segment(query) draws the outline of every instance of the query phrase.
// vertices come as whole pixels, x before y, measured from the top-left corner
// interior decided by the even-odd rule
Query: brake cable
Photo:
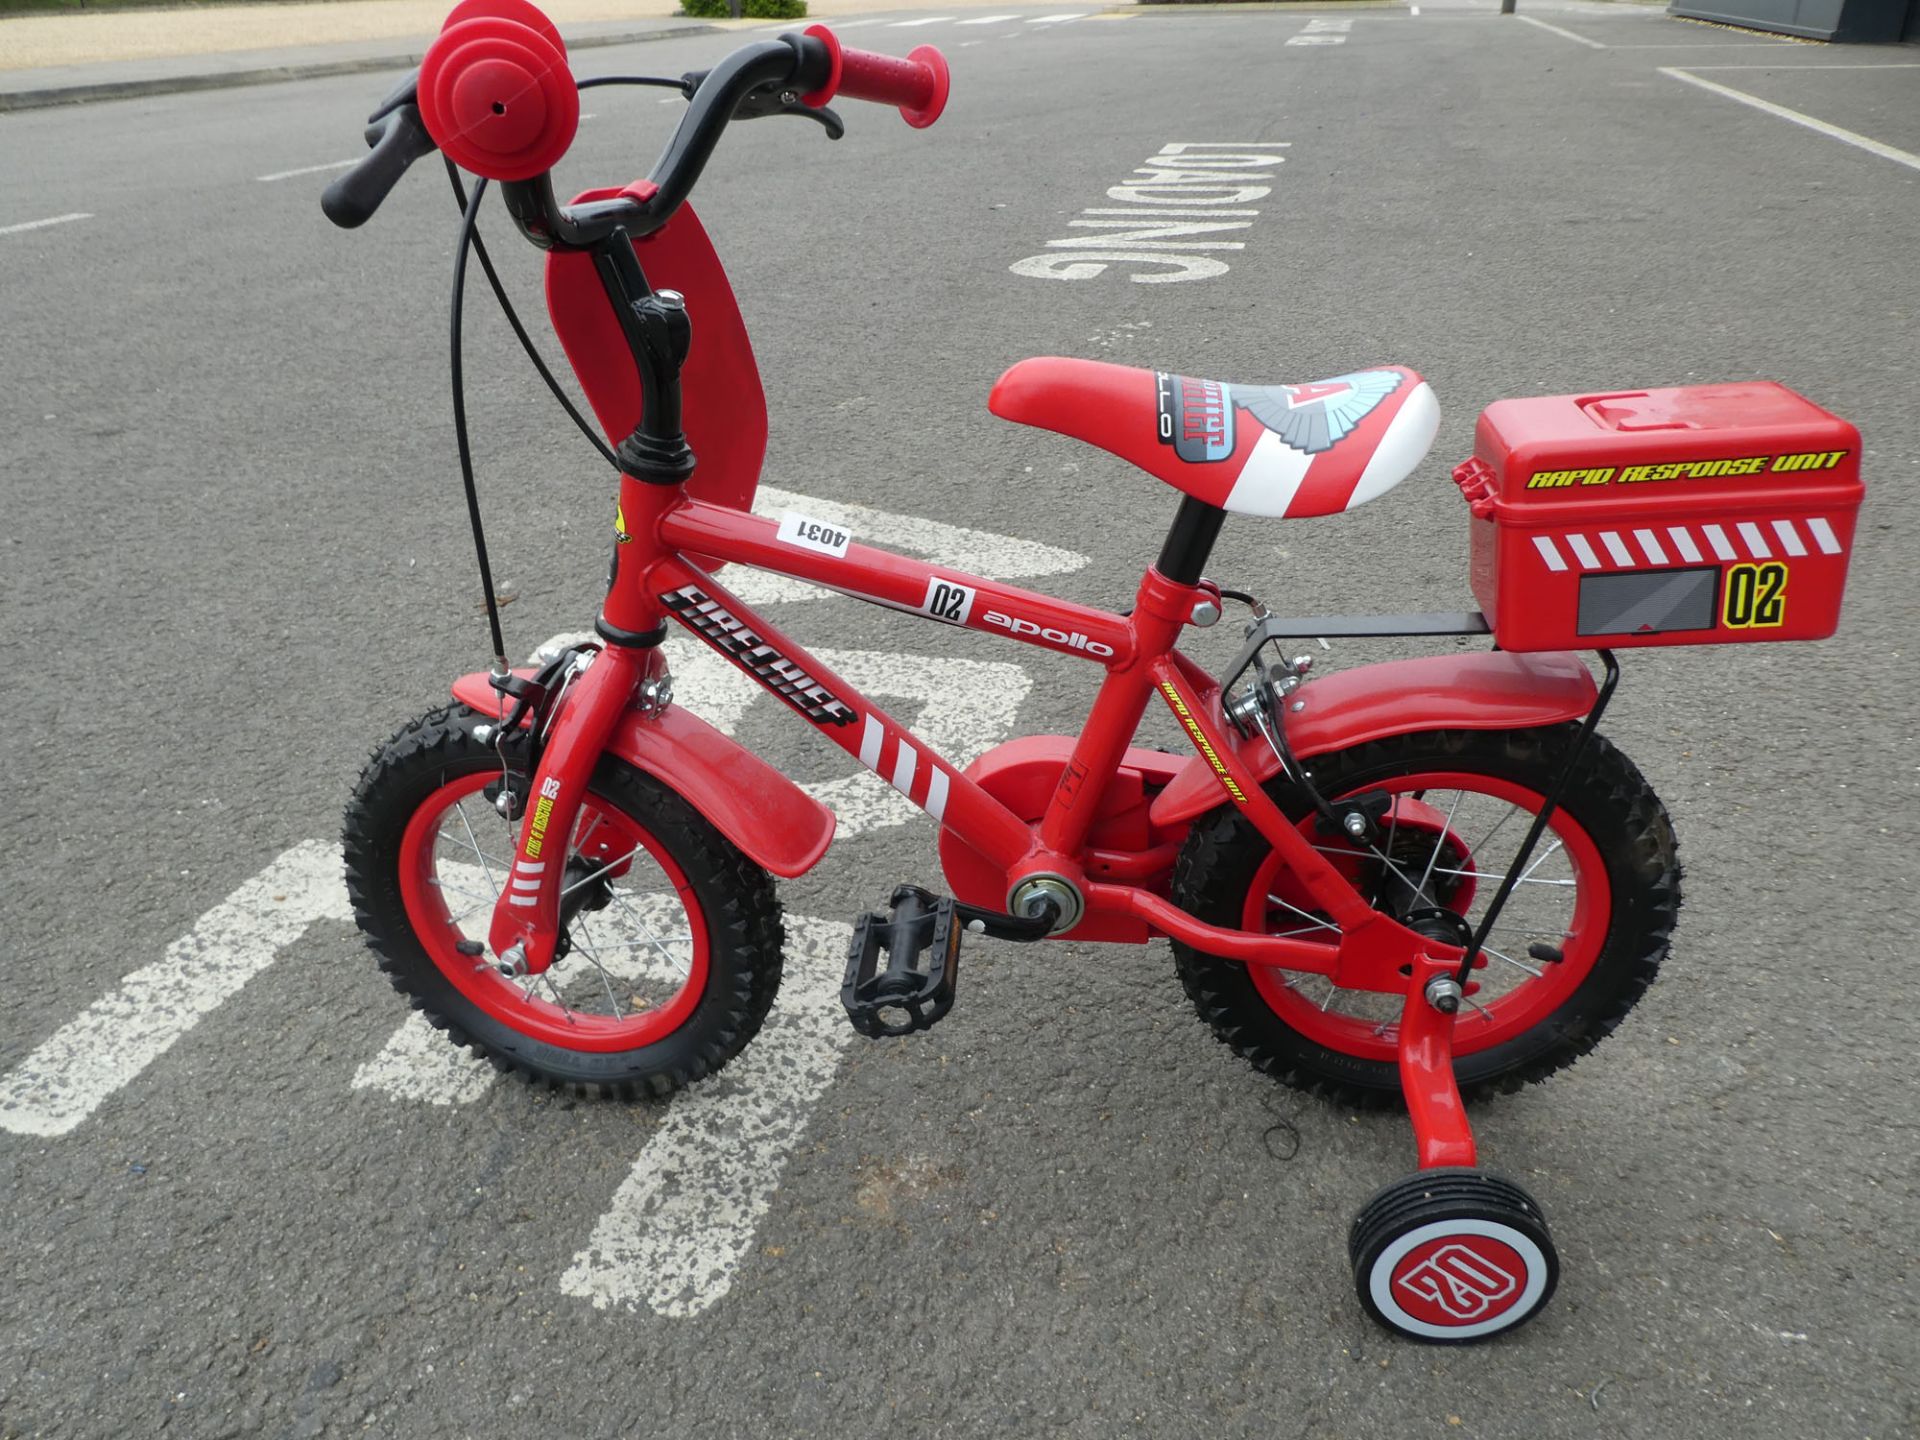
[[[462,217],[456,253],[450,315],[450,367],[455,431],[467,507],[482,584],[493,655],[493,674],[498,680],[510,675],[474,476],[464,397],[462,334],[466,264],[469,249],[477,256],[498,304],[530,362],[564,411],[610,467],[619,469],[614,452],[596,432],[567,395],[539,353],[506,293],[477,228],[478,208],[489,183],[485,176],[477,179],[470,194],[464,190],[457,165],[448,157],[444,162]],[[685,91],[685,81],[651,76],[607,76],[578,81],[578,90],[617,85],[654,86]]]

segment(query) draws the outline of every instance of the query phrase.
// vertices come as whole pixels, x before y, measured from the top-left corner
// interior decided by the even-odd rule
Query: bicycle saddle
[[[1042,357],[1021,361],[999,377],[988,406],[999,417],[1065,434],[1109,451],[1205,503],[1242,515],[1304,517],[1339,513],[1376,497],[1400,483],[1424,458],[1436,434],[1440,412],[1431,388],[1405,367],[1381,367],[1301,385],[1244,386],[1080,359]]]

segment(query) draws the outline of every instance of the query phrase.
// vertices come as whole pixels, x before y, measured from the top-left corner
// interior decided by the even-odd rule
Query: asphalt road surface
[[[1401,361],[1432,381],[1445,413],[1433,459],[1393,495],[1332,521],[1231,523],[1210,570],[1292,612],[1466,607],[1466,514],[1447,473],[1495,398],[1772,376],[1860,425],[1868,484],[1841,633],[1829,643],[1637,652],[1606,728],[1671,806],[1688,866],[1688,902],[1668,969],[1620,1033],[1570,1073],[1475,1111],[1486,1164],[1519,1178],[1548,1208],[1566,1274],[1543,1317],[1493,1346],[1442,1352],[1390,1340],[1356,1306],[1343,1247],[1357,1205],[1413,1163],[1405,1124],[1280,1091],[1215,1043],[1182,996],[1165,949],[972,947],[956,1013],[914,1042],[859,1041],[833,1015],[843,926],[906,879],[939,886],[929,827],[767,703],[744,705],[680,646],[681,699],[845,801],[846,833],[816,873],[782,888],[797,940],[767,1055],[667,1106],[576,1103],[489,1078],[417,1038],[344,914],[334,836],[365,753],[486,654],[446,412],[444,311],[455,218],[444,178],[423,164],[364,232],[327,227],[316,194],[391,77],[370,75],[0,117],[0,435],[4,435],[0,635],[9,662],[0,987],[0,1435],[393,1436],[1497,1436],[1894,1437],[1917,1432],[1914,573],[1920,438],[1911,396],[1920,307],[1920,73],[1914,52],[1789,45],[1625,8],[1524,3],[1522,18],[1444,7],[1241,13],[873,18],[848,43],[948,50],[953,105],[928,132],[852,104],[843,144],[795,123],[729,133],[698,192],[755,334],[775,427],[765,483],[918,553],[964,554],[1078,601],[1124,606],[1174,507],[1171,491],[1097,451],[988,416],[992,378],[1026,354],[1075,354],[1269,384]],[[594,615],[610,484],[479,303],[468,329],[475,439],[515,653]],[[769,611],[961,758],[1015,731],[1076,731],[1096,671],[836,598],[784,597]],[[1136,169],[1171,145],[1224,141],[1282,156],[1232,247],[1065,261]],[[649,166],[678,110],[638,91],[592,96],[565,183],[623,183]],[[586,72],[703,67],[736,41],[716,35],[582,55]],[[484,223],[516,293],[538,312],[537,263],[491,208]],[[1323,666],[1404,651],[1340,644]]]

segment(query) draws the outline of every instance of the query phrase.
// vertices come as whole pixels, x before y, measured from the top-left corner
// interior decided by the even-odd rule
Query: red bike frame
[[[837,745],[886,780],[1016,885],[1032,875],[1061,876],[1083,896],[1087,920],[1114,919],[1241,962],[1329,976],[1341,988],[1404,995],[1399,1061],[1424,1165],[1472,1165],[1473,1145],[1451,1072],[1452,1020],[1425,1002],[1427,983],[1458,968],[1462,950],[1416,933],[1371,906],[1268,797],[1261,784],[1274,766],[1252,764],[1224,719],[1218,683],[1174,647],[1198,606],[1219,602],[1211,583],[1181,584],[1149,568],[1130,615],[1117,615],[859,544],[825,526],[785,539],[781,522],[691,498],[683,489],[622,477],[616,568],[602,617],[605,630],[652,638],[671,616],[803,715]],[[1040,819],[1031,824],[942,757],[690,559],[689,554],[740,563],[823,585],[859,599],[1101,664],[1107,673]],[[1093,878],[1086,859],[1089,834],[1152,695],[1168,705],[1223,793],[1276,849],[1341,931],[1337,944],[1228,929],[1202,922],[1155,892],[1148,868],[1164,873],[1171,859],[1159,853],[1126,879]],[[528,974],[550,966],[559,927],[565,844],[548,854],[553,837],[569,837],[585,787],[619,727],[645,731],[650,721],[633,713],[639,686],[665,671],[658,645],[608,645],[570,686],[552,721],[522,822],[511,881],[495,912],[489,940],[497,955],[518,947]],[[754,800],[710,783],[696,798],[723,829],[737,836],[753,822],[711,812]],[[459,698],[495,709],[484,674],[456,686]],[[826,830],[779,869],[799,874],[824,851]],[[1566,718],[1571,694],[1553,703],[1551,718]]]

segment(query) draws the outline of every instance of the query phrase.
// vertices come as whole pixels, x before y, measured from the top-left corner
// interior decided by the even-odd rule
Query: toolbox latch
[[[1452,476],[1469,504],[1470,511],[1476,518],[1488,519],[1493,517],[1497,478],[1493,466],[1474,456],[1453,469]]]

